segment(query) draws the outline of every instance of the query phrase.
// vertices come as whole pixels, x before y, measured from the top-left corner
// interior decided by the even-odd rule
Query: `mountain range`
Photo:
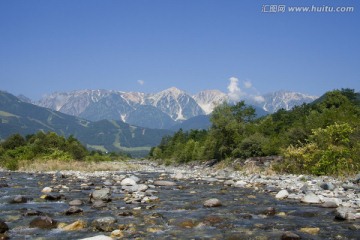
[[[30,103],[21,100],[13,95],[0,90],[0,141],[5,139],[13,134],[18,133],[24,136],[41,131],[47,132],[50,131],[66,137],[72,135],[88,148],[93,150],[108,151],[121,151],[130,153],[133,156],[145,156],[151,147],[159,144],[163,136],[172,134],[174,132],[167,130],[146,128],[130,125],[119,120],[109,120],[91,121],[56,111],[48,108],[40,107]]]
[[[37,102],[31,102],[42,107],[48,108],[92,121],[97,121],[105,119],[114,120],[120,120],[129,124],[148,128],[165,129],[176,129],[183,128],[183,124],[190,125],[184,121],[189,120],[194,117],[211,114],[214,108],[225,101],[231,102],[228,95],[218,90],[208,90],[202,91],[192,96],[177,88],[173,87],[156,93],[148,94],[137,92],[126,92],[111,90],[81,90],[69,92],[56,92],[45,96]],[[277,92],[266,94],[260,97],[265,101],[259,102],[249,99],[244,99],[246,103],[250,104],[255,108],[257,116],[262,116],[276,111],[281,108],[288,110],[297,105],[314,101],[317,97],[295,92],[283,91],[277,91]],[[23,96],[19,97],[25,101],[32,101]]]

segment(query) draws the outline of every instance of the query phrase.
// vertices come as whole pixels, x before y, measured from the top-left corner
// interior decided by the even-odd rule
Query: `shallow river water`
[[[5,234],[11,239],[78,239],[100,235],[110,236],[111,231],[103,232],[94,229],[92,222],[96,219],[103,217],[112,217],[116,219],[115,229],[121,229],[123,239],[281,239],[284,232],[289,231],[298,235],[303,239],[360,239],[359,221],[338,221],[334,219],[334,209],[323,208],[319,206],[303,204],[289,200],[276,200],[271,194],[261,193],[250,188],[242,188],[228,187],[217,181],[212,182],[194,179],[178,180],[170,179],[168,175],[159,172],[133,172],[142,182],[151,186],[152,180],[160,179],[175,181],[177,186],[158,186],[152,189],[158,192],[152,193],[160,199],[149,203],[137,203],[127,204],[124,200],[126,193],[121,190],[121,186],[111,178],[117,175],[125,175],[129,173],[117,172],[108,177],[102,177],[89,176],[83,179],[68,175],[56,178],[53,174],[43,174],[12,172],[0,172],[1,181],[6,184],[0,188],[0,217],[9,227],[9,231]],[[73,231],[65,231],[58,227],[51,229],[30,228],[29,224],[36,216],[30,214],[32,209],[50,217],[60,223],[70,224],[80,219],[85,221],[87,225],[84,229]],[[107,187],[112,188],[111,201],[102,208],[93,208],[89,200],[89,195],[96,187],[101,188],[107,180]],[[43,199],[41,191],[44,187],[50,186],[54,188],[61,185],[67,188],[58,187],[60,191],[51,194],[63,195],[61,199],[51,201]],[[64,214],[69,207],[69,200],[80,199],[85,203],[80,207],[84,212],[70,215]],[[207,208],[203,206],[204,201],[210,198],[217,198],[223,204],[219,207]],[[25,196],[28,200],[23,203],[9,203],[17,195]],[[300,228],[320,228],[319,232],[315,234],[306,233]],[[89,183],[89,188],[85,190],[81,188],[81,183]]]

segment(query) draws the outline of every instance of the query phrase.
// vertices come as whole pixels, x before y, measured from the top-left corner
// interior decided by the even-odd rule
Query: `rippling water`
[[[113,186],[112,200],[105,209],[93,209],[88,201],[90,193],[94,190],[95,186],[102,186],[105,179],[91,177],[87,180],[94,183],[90,190],[80,190],[80,184],[86,181],[69,176],[53,181],[53,174],[34,174],[14,172],[0,172],[0,177],[10,186],[0,188],[0,218],[6,221],[10,229],[8,236],[12,239],[76,239],[94,236],[101,234],[110,235],[110,232],[100,233],[92,230],[91,223],[95,218],[110,216],[117,218],[117,224],[124,228],[124,238],[129,239],[280,239],[282,234],[286,231],[290,231],[299,235],[304,239],[360,239],[360,232],[355,228],[359,226],[360,221],[334,221],[334,210],[287,200],[276,200],[271,195],[244,188],[225,187],[222,183],[216,182],[212,183],[198,180],[179,180],[176,187],[157,187],[155,195],[161,200],[152,203],[144,204],[126,204],[123,199],[126,195],[120,191],[121,186]],[[79,219],[85,220],[88,224],[87,228],[77,231],[64,231],[60,229],[44,230],[28,227],[30,222],[36,216],[23,216],[27,210],[35,210],[40,211],[61,223],[72,223]],[[47,201],[41,198],[41,191],[45,186],[65,185],[70,188],[70,192],[62,192],[66,199],[55,201]],[[80,207],[85,211],[83,213],[72,215],[63,214],[69,207],[68,202],[74,199],[81,199],[86,203]],[[203,202],[210,198],[217,198],[222,201],[223,206],[215,208],[203,208]],[[149,179],[155,180],[159,178],[159,173],[139,172],[135,174],[145,183]],[[8,204],[16,195],[23,195],[31,199],[28,203]],[[320,227],[320,231],[316,236],[299,231],[304,227]],[[118,214],[125,211],[131,211],[133,216],[122,216]],[[271,214],[269,207],[275,208],[275,215]],[[141,210],[133,210],[133,208],[141,206]],[[151,210],[145,207],[151,205]]]

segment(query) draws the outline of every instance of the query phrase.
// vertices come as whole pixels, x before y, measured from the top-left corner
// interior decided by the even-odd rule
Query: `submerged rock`
[[[42,217],[37,217],[30,222],[29,227],[32,228],[36,228],[47,229],[56,228],[57,226],[57,221],[47,216],[40,216]]]
[[[27,197],[20,195],[18,195],[14,197],[10,202],[11,204],[26,203],[29,199]]]

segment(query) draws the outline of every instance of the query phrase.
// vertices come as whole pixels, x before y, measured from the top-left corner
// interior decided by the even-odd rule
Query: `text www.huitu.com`
[[[355,8],[352,6],[328,6],[324,5],[318,6],[313,5],[311,6],[296,6],[278,5],[274,5],[268,4],[270,5],[262,5],[261,10],[261,12],[266,13],[283,13],[287,12],[294,13],[350,13],[355,11]]]

